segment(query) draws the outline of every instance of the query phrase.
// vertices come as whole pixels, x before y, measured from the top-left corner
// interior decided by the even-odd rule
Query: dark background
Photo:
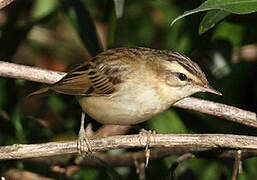
[[[95,24],[100,41],[104,49],[116,47],[148,47],[160,49],[171,49],[186,54],[199,64],[206,74],[210,84],[222,93],[223,97],[202,93],[194,96],[238,107],[250,111],[257,112],[257,54],[257,14],[241,15],[232,15],[201,36],[198,33],[198,27],[205,12],[192,15],[180,20],[173,26],[169,26],[172,20],[186,11],[198,7],[203,1],[197,0],[193,1],[149,0],[130,0],[125,2],[124,15],[116,20],[113,1],[109,0],[88,0],[80,1],[82,5],[67,3],[69,0],[19,0],[0,11],[0,60],[15,63],[40,67],[58,71],[67,71],[76,65],[90,58],[90,54],[95,54],[100,51],[98,43],[94,38],[94,29],[86,19],[90,17],[84,15],[86,6]],[[25,99],[28,94],[44,86],[43,84],[16,79],[0,78],[0,146],[18,143],[37,143],[60,140],[76,139],[79,127],[81,109],[73,96],[50,93]],[[211,116],[175,108],[171,108],[153,119],[139,125],[147,129],[153,129],[158,133],[225,133],[234,134],[257,135],[256,129]],[[15,168],[27,170],[48,177],[63,179],[113,179],[108,175],[114,170],[124,179],[138,179],[134,167],[104,168],[99,169],[89,168],[82,168],[70,177],[66,177],[62,174],[55,173],[46,165],[36,165],[19,160],[0,162],[0,176]],[[185,161],[176,170],[176,179],[204,179],[213,180],[230,179],[232,174],[233,160],[199,158]],[[177,156],[171,156],[159,160],[151,161],[146,170],[146,179],[163,179],[167,176],[169,168]],[[251,158],[243,161],[243,173],[239,176],[240,180],[257,179],[257,158]],[[81,15],[82,19],[75,21],[74,11]],[[245,49],[239,52],[243,57],[237,58],[236,53],[240,47]],[[101,125],[91,120],[96,130]],[[253,57],[246,56],[253,54]]]

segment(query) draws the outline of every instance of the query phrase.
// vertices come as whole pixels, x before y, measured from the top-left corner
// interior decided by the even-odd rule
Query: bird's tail
[[[32,96],[44,93],[48,92],[50,88],[48,87],[44,87],[46,88],[43,88],[31,93],[26,97],[29,98]]]

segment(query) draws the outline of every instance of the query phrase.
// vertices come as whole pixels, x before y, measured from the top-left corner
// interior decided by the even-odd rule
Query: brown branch
[[[214,115],[222,118],[249,126],[253,127],[257,127],[257,121],[256,114],[252,112],[243,110],[238,108],[222,104],[190,97],[180,100],[172,106],[176,107],[193,110],[203,113]],[[0,76],[6,77],[23,79],[33,81],[45,83],[50,84],[54,83],[61,79],[66,73],[47,70],[34,67],[27,66],[10,63],[0,61]]]
[[[145,148],[145,147],[149,139],[152,148],[179,148],[183,149],[185,148],[189,151],[193,151],[197,152],[222,148],[241,149],[257,150],[257,137],[251,136],[232,135],[222,134],[158,134],[154,134],[149,137],[140,135],[132,135],[114,136],[98,139],[94,139],[90,140],[93,152],[107,151],[112,149],[131,148]],[[73,154],[77,153],[77,141],[71,141],[69,142],[54,142],[38,144],[25,145],[19,144],[8,146],[4,146],[0,147],[0,160],[7,159],[23,159],[30,158],[51,156],[67,154]]]
[[[104,168],[102,161],[107,163],[110,167],[130,166],[134,166],[135,163],[139,164],[145,161],[145,155],[144,151],[139,151],[137,152],[124,152],[112,154],[108,153],[96,153],[91,156],[80,157],[78,156],[74,163],[74,157],[72,156],[63,155],[50,157],[48,157],[26,159],[22,161],[34,164],[46,165],[51,167],[52,171],[59,173],[64,174],[69,177],[79,168],[81,167]],[[216,160],[219,159],[225,159],[234,160],[238,150],[234,150],[218,149],[209,151],[193,152],[188,152],[188,150],[174,147],[175,148],[156,148],[151,150],[151,154],[150,159],[152,160],[157,159],[161,159],[168,156],[173,155],[179,155],[183,154],[188,153],[194,154],[197,158],[208,158],[208,159],[212,158]],[[241,161],[251,157],[256,157],[257,153],[257,150],[241,150]],[[180,158],[177,159],[181,160]]]
[[[244,110],[232,106],[224,105],[226,104],[217,103],[205,100],[204,100],[191,97],[189,98],[183,98],[185,99],[179,101],[172,105],[175,107],[192,110],[203,113],[212,115],[242,124],[253,127],[257,127],[257,122],[256,113]]]
[[[98,158],[92,158],[91,156],[87,156],[83,158],[78,158],[75,162],[76,166],[90,167],[94,167],[98,168],[103,166],[101,162],[100,164],[98,159],[108,163],[109,166],[115,167],[126,166],[130,166],[134,165],[135,161],[136,160],[140,162],[145,162],[145,151],[140,151],[138,152],[124,152],[115,154],[103,153],[96,153],[92,156]],[[193,152],[186,148],[176,147],[170,148],[156,148],[151,150],[150,160],[161,159],[168,156],[173,155],[179,155],[187,153],[193,153],[196,157],[200,157],[220,159],[227,159],[234,160],[235,157],[238,150],[230,150],[222,149],[212,150],[197,152]],[[60,166],[64,167],[66,166],[70,166],[73,158],[72,156],[69,157],[61,155],[60,156],[46,157],[26,159],[24,161],[36,164],[40,164],[40,165],[44,164],[50,166]],[[241,150],[242,154],[241,155],[241,160],[244,160],[248,158],[257,156],[257,150],[252,150],[244,149],[246,150]]]
[[[53,178],[49,178],[41,176],[35,173],[20,169],[11,169],[9,170],[5,173],[4,174],[3,178],[0,180],[4,179],[9,180],[23,180],[21,179],[26,180],[24,179],[29,180],[54,180]],[[1,175],[0,177],[2,177]]]
[[[0,0],[0,9],[1,9],[8,5],[14,1],[16,0]]]
[[[238,175],[238,171],[239,173],[241,168],[240,167],[242,166],[241,155],[241,150],[238,150],[236,154],[235,155],[235,160],[233,170],[232,176],[232,180],[236,180]]]
[[[56,82],[62,78],[66,73],[47,70],[35,67],[28,66],[22,65],[0,61],[0,76],[5,77],[21,79],[23,79],[31,81],[39,82],[43,83],[52,84]]]
[[[169,179],[174,179],[175,173],[176,168],[180,165],[179,164],[186,160],[191,158],[195,158],[196,157],[193,153],[189,152],[190,153],[186,153],[178,157],[175,161],[175,162],[172,163],[169,169],[169,174],[167,175],[171,178]]]

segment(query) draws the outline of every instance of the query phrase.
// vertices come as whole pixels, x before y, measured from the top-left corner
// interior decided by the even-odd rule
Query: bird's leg
[[[82,155],[86,153],[90,153],[92,152],[92,148],[90,144],[89,140],[86,134],[84,127],[85,118],[85,114],[82,110],[81,119],[81,121],[80,128],[78,136],[77,145],[78,152],[81,156]]]
[[[149,166],[148,165],[148,164],[150,156],[150,148],[149,150],[150,146],[150,136],[156,134],[156,133],[154,130],[153,132],[150,130],[148,131],[144,129],[141,129],[140,134],[139,132],[139,136],[143,137],[144,136],[146,135],[147,137],[147,139],[145,151],[145,156],[146,158],[145,167]]]

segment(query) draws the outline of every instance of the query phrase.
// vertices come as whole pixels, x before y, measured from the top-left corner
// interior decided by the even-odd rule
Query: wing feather
[[[58,82],[51,86],[51,89],[60,93],[68,94],[73,95],[92,96],[109,95],[118,89],[119,84],[121,84],[128,76],[128,74],[132,72],[132,65],[136,58],[134,58],[134,53],[129,51],[125,48],[118,48],[116,49],[111,49],[103,52],[98,55],[92,59],[79,66],[75,68],[71,71],[62,79]]]
[[[72,95],[91,96],[107,95],[114,91],[115,89],[114,84],[110,81],[109,80],[108,76],[101,72],[100,73],[93,64],[94,63],[87,62],[77,67],[71,71],[62,79],[58,82],[54,84],[54,85],[50,87],[55,91],[60,93]]]

